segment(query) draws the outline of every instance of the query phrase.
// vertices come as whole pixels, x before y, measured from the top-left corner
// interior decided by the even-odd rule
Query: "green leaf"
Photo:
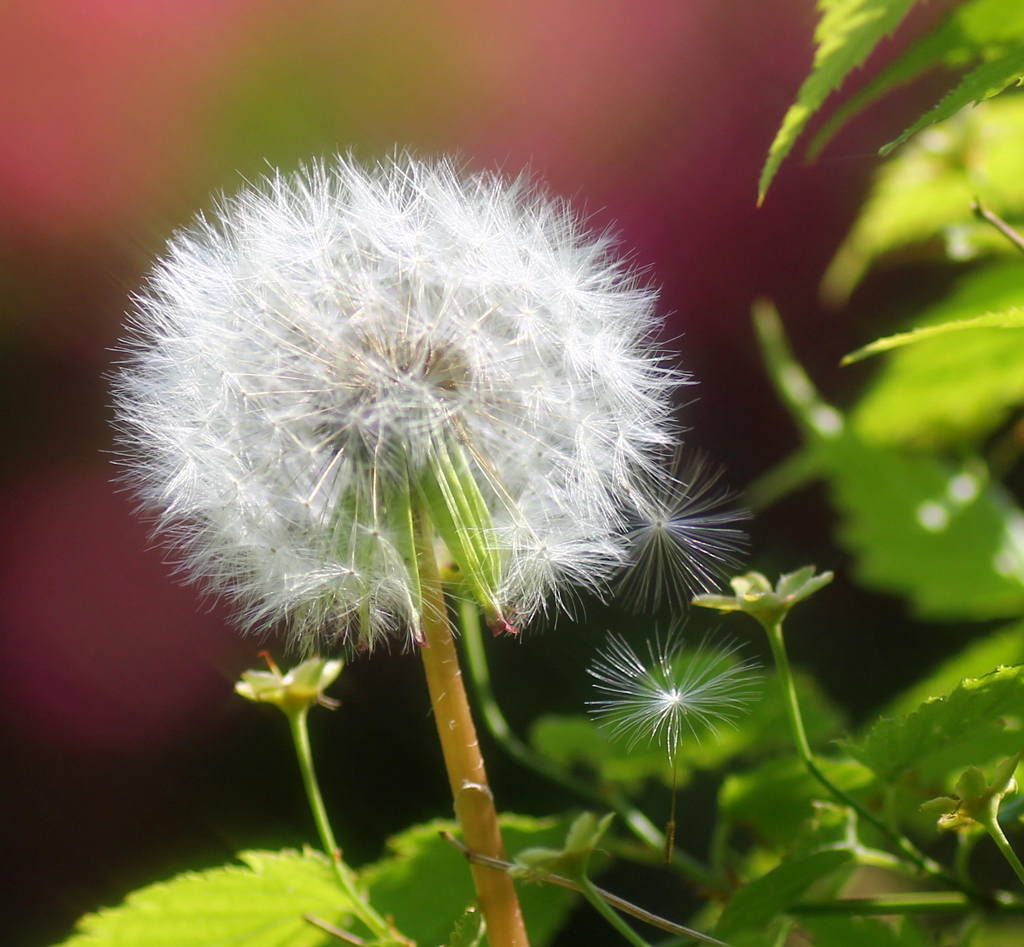
[[[334,942],[302,917],[306,912],[339,928],[351,917],[327,859],[308,848],[302,852],[246,851],[237,856],[244,866],[230,865],[197,873],[189,872],[131,893],[123,905],[81,918],[78,932],[63,943],[68,947],[224,947],[318,947]]]
[[[917,343],[953,332],[991,328],[1017,329],[1024,328],[1024,308],[1014,308],[1004,312],[984,314],[970,319],[960,320],[935,326],[922,327],[911,331],[879,339],[844,357],[842,361],[843,365],[850,364],[876,354],[911,344]],[[1006,345],[1013,345],[1015,340],[1004,336],[1002,341]],[[984,363],[973,366],[980,372],[987,367]]]
[[[471,904],[465,911],[461,917],[456,920],[454,928],[446,947],[481,947],[485,933],[485,927],[482,913],[477,906]]]
[[[982,440],[1004,423],[1012,409],[1024,402],[1024,336],[1018,330],[976,328],[966,333],[942,327],[968,325],[974,316],[1005,309],[1024,321],[1024,305],[1024,262],[1014,260],[992,265],[965,278],[942,304],[929,308],[915,321],[934,336],[912,347],[901,350],[886,359],[881,371],[850,416],[858,433],[867,440],[880,445],[906,444],[917,448],[953,447],[959,449]]]
[[[887,92],[911,81],[929,69],[942,64],[954,69],[961,69],[974,62],[983,61],[1012,44],[1024,41],[1024,7],[1016,0],[968,0],[957,5],[939,24],[910,46],[872,80],[838,108],[815,137],[807,152],[808,159],[813,159],[848,120]]]
[[[870,587],[906,596],[920,617],[977,620],[1020,615],[1024,608],[1024,513],[998,489],[985,483],[982,471],[971,468],[955,469],[929,456],[909,456],[865,442],[836,409],[824,402],[790,351],[776,313],[765,304],[755,316],[766,363],[775,386],[790,409],[816,459],[816,467],[830,483],[833,502],[842,515],[838,540],[856,556],[855,572],[859,580]]]
[[[778,168],[809,120],[833,90],[837,89],[852,70],[861,65],[878,42],[898,25],[916,0],[817,0],[822,16],[815,33],[816,52],[812,71],[799,90],[794,104],[790,107],[772,144],[759,182],[759,203],[763,199]]]
[[[815,947],[909,947],[924,947],[928,942],[917,923],[910,917],[901,918],[896,925],[872,918],[842,917],[813,917],[800,919],[800,927],[812,936]]]
[[[982,677],[996,667],[1024,664],[1024,625],[1015,623],[983,638],[974,641],[958,654],[945,662],[930,674],[894,699],[886,708],[883,715],[889,717],[911,713],[930,698],[950,693],[965,679]]]
[[[777,915],[782,913],[804,895],[811,886],[851,863],[853,855],[849,850],[830,849],[786,861],[768,873],[740,888],[726,906],[716,928],[716,936],[727,940],[740,931],[762,929]]]
[[[998,669],[979,679],[964,680],[948,697],[931,698],[914,713],[896,718],[883,718],[874,725],[861,743],[850,741],[845,744],[846,750],[887,782],[894,782],[913,769],[923,783],[942,781],[952,772],[974,765],[984,765],[1017,752],[1024,742],[1020,729],[1024,724],[1024,666]]]
[[[944,97],[935,107],[919,119],[899,136],[879,151],[885,157],[910,137],[926,127],[951,117],[966,106],[979,103],[992,97],[1003,91],[1013,84],[1020,84],[1024,76],[1024,45],[993,60],[982,64],[966,75],[958,86]]]
[[[984,102],[928,129],[910,142],[880,168],[859,217],[830,264],[821,283],[821,296],[832,305],[842,304],[870,266],[877,258],[913,247],[915,255],[962,260],[984,253],[1017,254],[1018,250],[991,225],[975,217],[970,204],[976,199],[1006,220],[1024,215],[1024,176],[1020,172],[1020,156],[1024,148],[1024,95],[1007,95]]]
[[[719,790],[719,816],[732,826],[741,826],[751,832],[760,843],[774,850],[788,850],[805,823],[815,815],[814,803],[819,800],[830,801],[833,797],[807,770],[802,761],[793,757],[772,760],[753,770],[728,776]],[[827,776],[843,790],[853,793],[875,782],[871,770],[855,760],[832,760],[821,758],[818,763]]]
[[[437,820],[411,828],[388,841],[392,855],[364,869],[361,876],[375,908],[383,915],[393,917],[397,928],[421,945],[447,944],[456,919],[462,916],[466,906],[474,898],[474,887],[466,857],[438,834],[443,831],[459,837],[460,833],[456,822]],[[540,947],[550,942],[564,923],[577,897],[574,892],[551,885],[518,884],[517,888],[531,944]],[[524,848],[540,846],[557,847],[563,844],[570,820],[540,819],[505,814],[500,817],[503,838],[510,855]]]
[[[842,515],[838,537],[841,544],[856,555],[855,575],[865,586],[907,597],[915,615],[926,619],[973,620],[1016,616],[1024,612],[1024,551],[1021,546],[1020,511],[994,487],[986,486],[980,474],[969,469],[958,469],[929,456],[907,456],[866,443],[850,431],[820,447],[827,463],[833,503]]]
[[[788,939],[788,934],[793,925],[792,920],[787,918],[779,918],[769,924],[767,928],[759,931],[746,930],[738,932],[730,937],[730,947],[785,947]]]

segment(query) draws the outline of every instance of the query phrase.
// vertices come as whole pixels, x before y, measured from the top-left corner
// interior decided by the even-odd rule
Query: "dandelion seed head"
[[[432,484],[454,512],[461,499],[436,474],[448,470],[480,502],[474,516],[495,565],[479,571],[491,609],[523,621],[565,600],[571,583],[602,592],[626,557],[624,511],[639,479],[675,439],[670,398],[684,377],[669,368],[656,343],[655,295],[612,250],[608,236],[589,234],[569,208],[523,178],[509,181],[493,174],[463,175],[455,162],[397,156],[368,169],[345,157],[270,178],[220,201],[213,214],[174,236],[137,301],[116,394],[121,440],[132,481],[164,531],[181,549],[187,574],[232,597],[248,630],[286,622],[299,648],[339,636],[370,647],[389,635],[414,635],[423,608],[408,542],[408,515]]]
[[[642,657],[621,636],[611,635],[606,649],[588,670],[603,697],[590,703],[590,711],[610,732],[614,738],[623,740],[630,749],[638,745],[660,745],[666,748],[670,761],[674,761],[680,743],[688,733],[699,739],[708,733],[717,734],[719,726],[732,724],[760,694],[760,679],[756,663],[740,658],[734,646],[713,645],[706,638],[696,646],[688,646],[679,632],[648,640],[646,658]]]

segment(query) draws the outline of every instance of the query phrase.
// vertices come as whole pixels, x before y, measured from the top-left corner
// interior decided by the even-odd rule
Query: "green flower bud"
[[[264,654],[271,671],[251,670],[244,672],[235,686],[236,693],[249,700],[273,704],[289,715],[304,712],[314,702],[327,702],[322,693],[339,675],[344,665],[341,659],[310,658],[283,674],[265,651]]]
[[[716,609],[722,612],[741,611],[748,613],[763,625],[774,625],[782,621],[792,606],[801,601],[832,581],[834,576],[831,571],[815,576],[815,566],[806,566],[794,572],[782,575],[774,587],[763,574],[754,571],[731,579],[730,583],[735,594],[731,596],[717,595],[698,595],[692,600],[695,605]]]
[[[998,765],[991,783],[987,781],[982,770],[974,766],[968,768],[960,777],[955,788],[956,795],[952,797],[943,796],[928,801],[921,806],[922,812],[939,814],[938,828],[945,830],[955,830],[969,827],[976,822],[989,827],[997,817],[1000,804],[1005,795],[1016,792],[1017,786],[1013,774],[1024,753],[1019,753]]]

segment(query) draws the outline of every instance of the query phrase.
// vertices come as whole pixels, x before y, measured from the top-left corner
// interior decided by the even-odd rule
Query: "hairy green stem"
[[[458,618],[469,674],[485,725],[496,742],[514,759],[574,793],[613,810],[640,841],[653,849],[664,852],[666,848],[666,837],[643,813],[617,794],[603,793],[581,780],[576,779],[534,751],[513,732],[496,700],[492,687],[483,640],[479,609],[475,603],[463,597],[458,600]],[[697,884],[711,887],[715,882],[712,871],[697,859],[683,851],[674,848],[671,863]]]
[[[892,840],[902,854],[923,872],[973,897],[981,896],[973,887],[950,874],[937,863],[920,852],[906,836],[892,829],[855,799],[829,779],[816,764],[807,738],[796,692],[795,682],[786,652],[781,619],[761,622],[768,635],[783,693],[787,714],[798,752],[808,771],[831,793],[844,804],[852,808],[866,821]]]
[[[307,796],[323,847],[332,864],[340,886],[350,901],[355,914],[377,938],[393,937],[395,933],[389,923],[375,911],[359,888],[354,874],[343,860],[335,839],[322,798],[314,768],[307,724],[308,704],[299,709],[286,712]]]

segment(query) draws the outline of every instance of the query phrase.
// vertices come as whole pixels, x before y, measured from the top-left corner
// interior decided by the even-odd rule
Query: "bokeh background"
[[[876,106],[844,132],[815,166],[787,163],[762,209],[755,206],[757,173],[777,125],[812,62],[813,0],[88,0],[9,0],[0,6],[0,857],[4,876],[0,944],[41,947],[66,937],[76,916],[172,872],[222,863],[241,847],[297,845],[314,837],[282,721],[232,696],[232,682],[266,643],[238,637],[216,605],[179,584],[114,479],[108,379],[130,299],[169,233],[211,203],[211,195],[317,155],[350,150],[368,161],[401,145],[424,154],[455,152],[472,168],[530,169],[604,226],[613,224],[626,248],[662,288],[666,340],[701,383],[681,408],[691,447],[707,449],[739,490],[796,446],[796,433],[768,387],[748,322],[751,300],[768,295],[777,302],[803,361],[831,399],[848,402],[866,375],[836,368],[838,357],[891,325],[907,302],[937,292],[934,273],[913,269],[872,277],[843,313],[820,310],[816,282],[852,220],[877,161],[873,152],[936,98],[941,86],[929,78]],[[343,707],[313,721],[324,787],[341,842],[355,864],[379,856],[385,837],[414,821],[450,813],[444,777],[415,655],[357,661],[336,690]],[[906,621],[899,603],[862,592],[844,579],[845,557],[830,542],[830,514],[820,495],[811,491],[753,521],[751,563],[769,573],[810,563],[837,569],[840,580],[792,621],[792,653],[856,721],[970,633],[959,627],[929,628]],[[494,643],[494,675],[509,716],[523,730],[540,709],[574,713],[588,696],[584,669],[604,631],[627,620],[594,604],[586,621]],[[493,778],[504,807],[539,815],[577,802],[496,757]],[[867,65],[866,77],[949,6],[930,3]],[[601,943],[582,916],[559,943]],[[713,786],[696,781],[693,812],[710,802]],[[688,895],[663,882],[673,917]],[[704,845],[706,825],[686,828],[684,844]]]

